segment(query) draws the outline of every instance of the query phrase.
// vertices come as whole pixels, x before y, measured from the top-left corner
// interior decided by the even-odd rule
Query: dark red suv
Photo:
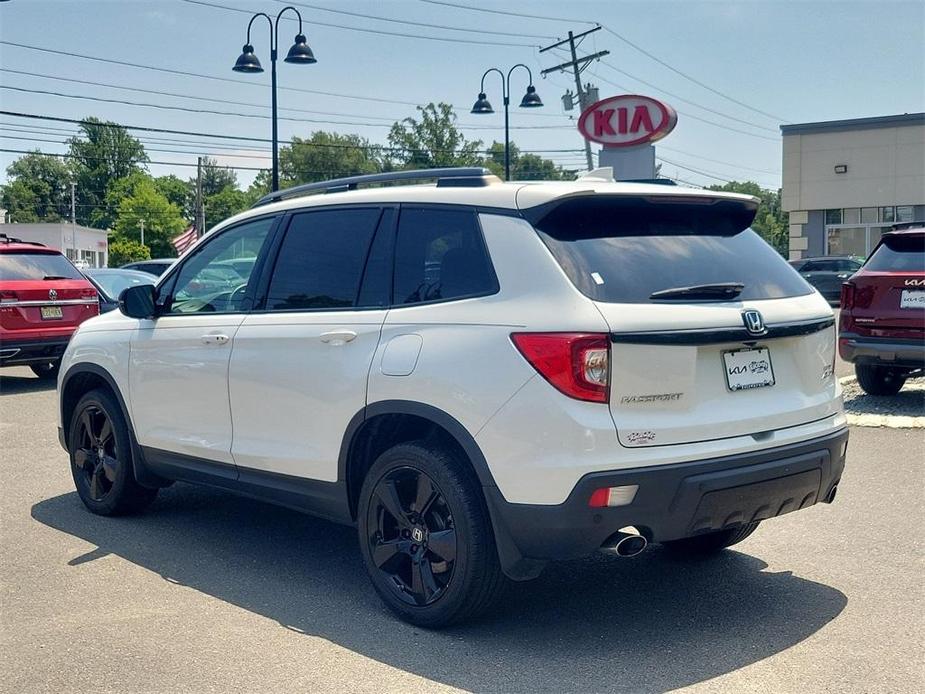
[[[29,365],[38,376],[51,379],[56,377],[62,355],[74,330],[83,321],[99,314],[98,294],[94,287],[68,259],[56,250],[37,243],[23,242],[0,233],[0,366]]]
[[[845,360],[854,363],[859,385],[870,395],[891,395],[897,393],[909,377],[922,375],[925,364],[925,227],[919,223],[918,227],[887,232],[861,269],[842,285],[839,344],[840,355]]]

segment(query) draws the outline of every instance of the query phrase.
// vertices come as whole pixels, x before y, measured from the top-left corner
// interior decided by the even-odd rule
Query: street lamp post
[[[510,94],[510,81],[511,75],[516,68],[521,67],[528,71],[529,84],[519,106],[523,108],[535,108],[544,106],[533,85],[532,74],[528,66],[521,64],[516,64],[508,71],[506,76],[500,69],[493,67],[486,70],[481,79],[480,93],[471,111],[472,114],[493,114],[494,110],[488,100],[484,88],[484,81],[487,75],[492,72],[498,73],[501,78],[504,109],[504,119],[505,141],[504,149],[505,165],[505,180],[510,180],[509,114]]]
[[[284,13],[288,10],[295,12],[299,21],[299,31],[284,60],[288,63],[303,64],[312,64],[317,62],[305,36],[302,32],[302,18],[298,10],[290,5],[280,10],[274,21],[270,16],[262,12],[255,13],[247,25],[247,40],[233,68],[235,72],[252,73],[262,73],[263,69],[250,42],[250,33],[253,22],[259,17],[267,18],[270,28],[271,87],[272,93],[272,191],[277,191],[279,186],[278,138],[277,85],[276,65],[277,61],[279,37],[279,22]]]

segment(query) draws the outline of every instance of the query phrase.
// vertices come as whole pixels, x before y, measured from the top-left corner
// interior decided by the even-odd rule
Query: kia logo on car
[[[55,301],[58,297],[58,292],[54,289],[50,289],[48,295],[49,300]]]
[[[764,324],[762,316],[758,310],[747,310],[742,313],[743,322],[748,332],[753,335],[760,335],[766,332],[766,328]]]

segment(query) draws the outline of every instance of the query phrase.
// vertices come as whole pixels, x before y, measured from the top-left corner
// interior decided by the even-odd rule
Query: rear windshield
[[[0,253],[0,280],[12,281],[17,280],[79,279],[83,277],[79,270],[63,256],[57,253],[23,252],[12,252],[10,253]]]
[[[711,284],[740,283],[744,286],[736,300],[774,299],[811,294],[813,290],[783,258],[747,226],[752,217],[740,206],[681,204],[642,204],[638,201],[602,200],[596,201],[584,199],[563,204],[535,224],[541,236],[570,279],[583,294],[596,301],[619,303],[649,303],[654,292],[683,287]]]
[[[925,234],[906,234],[889,237],[885,237],[882,244],[878,247],[868,260],[864,269],[875,271],[906,271],[925,272]]]

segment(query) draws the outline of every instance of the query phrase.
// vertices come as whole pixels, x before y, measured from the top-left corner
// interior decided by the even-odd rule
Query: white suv
[[[405,620],[432,627],[464,619],[485,608],[506,579],[533,579],[548,560],[580,557],[601,549],[629,557],[653,541],[686,553],[715,551],[744,539],[763,520],[833,499],[844,466],[847,432],[840,389],[833,373],[836,338],[832,312],[825,300],[749,228],[758,200],[747,196],[648,184],[615,183],[599,172],[574,182],[503,183],[482,169],[446,169],[373,175],[304,186],[274,194],[212,230],[157,282],[124,291],[119,310],[84,323],[69,344],[59,376],[61,435],[80,497],[92,512],[104,515],[138,511],[172,480],[214,485],[357,526],[362,554],[374,587],[387,605]],[[429,179],[424,185],[368,185]]]

